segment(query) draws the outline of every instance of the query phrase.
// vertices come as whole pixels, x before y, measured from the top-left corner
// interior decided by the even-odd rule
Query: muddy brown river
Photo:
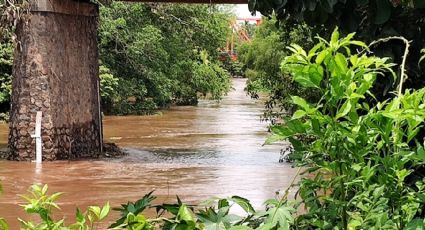
[[[219,103],[215,101],[201,101],[198,106],[173,107],[159,115],[149,116],[129,116],[121,117],[109,116],[104,118],[104,137],[106,142],[114,142],[127,151],[129,155],[119,159],[114,159],[75,161],[44,162],[40,168],[33,163],[0,161],[0,177],[4,192],[0,197],[0,217],[4,217],[12,225],[12,229],[19,229],[18,216],[28,218],[19,206],[23,201],[17,194],[24,194],[30,185],[36,183],[48,183],[51,192],[65,192],[59,201],[62,209],[57,217],[64,216],[68,222],[73,221],[76,207],[84,209],[90,205],[100,205],[108,201],[114,206],[141,198],[145,194],[153,189],[158,197],[157,202],[173,202],[177,193],[185,202],[194,203],[216,196],[238,195],[250,199],[256,207],[261,206],[262,202],[274,196],[276,191],[287,187],[296,171],[288,164],[278,163],[280,145],[262,146],[266,136],[266,123],[259,121],[263,106],[261,101],[251,99],[244,93],[245,79],[234,79],[232,91]],[[5,144],[7,140],[7,125],[0,125],[0,144]],[[109,219],[113,219],[118,216],[114,212]]]

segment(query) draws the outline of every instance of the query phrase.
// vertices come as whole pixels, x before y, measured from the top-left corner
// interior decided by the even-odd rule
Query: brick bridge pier
[[[41,134],[43,146],[43,160],[70,159],[97,156],[102,150],[102,127],[100,107],[97,33],[98,17],[99,13],[97,5],[91,3],[87,0],[32,0],[30,10],[31,14],[28,22],[21,22],[17,28],[17,37],[20,44],[15,51],[10,119],[9,146],[11,153],[10,158],[17,160],[31,160],[35,158],[35,141],[31,136],[34,132],[37,111],[42,111],[42,121]],[[199,3],[228,3],[236,4],[248,2],[245,0],[150,0],[150,2]],[[126,0],[134,2],[149,2],[149,0]]]
[[[12,87],[13,87],[10,117],[9,147],[11,151],[11,158],[19,160],[30,160],[35,158],[35,141],[30,135],[34,133],[36,115],[37,111],[42,111],[42,126],[41,133],[43,145],[43,160],[49,160],[88,157],[101,153],[102,135],[99,101],[98,57],[97,34],[98,8],[95,4],[66,0],[38,0],[31,3],[29,22],[18,25],[17,34],[20,45],[15,51],[15,56]]]

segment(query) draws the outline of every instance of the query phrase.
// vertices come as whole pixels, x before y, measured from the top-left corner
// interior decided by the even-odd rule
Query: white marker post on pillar
[[[33,138],[35,138],[36,146],[36,161],[34,161],[38,164],[41,164],[42,162],[42,148],[41,131],[42,112],[38,111],[36,115],[35,134],[30,136]]]

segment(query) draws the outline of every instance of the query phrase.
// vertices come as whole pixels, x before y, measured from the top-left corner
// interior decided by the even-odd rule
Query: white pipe
[[[36,115],[36,120],[35,131],[34,135],[31,135],[32,138],[35,138],[36,146],[36,161],[34,161],[38,164],[41,164],[42,162],[42,147],[41,130],[42,112],[40,111],[38,111]]]

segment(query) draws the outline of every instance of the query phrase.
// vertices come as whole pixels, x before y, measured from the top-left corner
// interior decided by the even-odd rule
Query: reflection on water
[[[73,214],[77,206],[84,208],[90,205],[101,204],[108,200],[114,206],[129,200],[135,200],[154,189],[159,201],[174,201],[176,193],[186,202],[195,202],[215,196],[239,195],[251,199],[257,207],[265,200],[273,196],[277,190],[287,186],[295,172],[289,165],[278,163],[280,146],[262,146],[266,133],[266,124],[259,122],[262,106],[261,101],[252,101],[243,91],[245,80],[235,78],[233,91],[220,103],[213,101],[203,101],[197,106],[174,107],[160,115],[148,116],[108,117],[104,118],[105,134],[105,141],[114,142],[127,149],[129,155],[120,159],[107,160],[46,162],[39,168],[29,162],[0,162],[0,176],[5,192],[0,198],[0,216],[6,217],[13,225],[17,226],[16,216],[24,214],[17,205],[22,201],[15,195],[24,193],[32,183],[48,183],[52,191],[61,191],[65,192],[60,202],[68,219],[73,219]],[[0,126],[0,144],[6,142],[7,126]]]

